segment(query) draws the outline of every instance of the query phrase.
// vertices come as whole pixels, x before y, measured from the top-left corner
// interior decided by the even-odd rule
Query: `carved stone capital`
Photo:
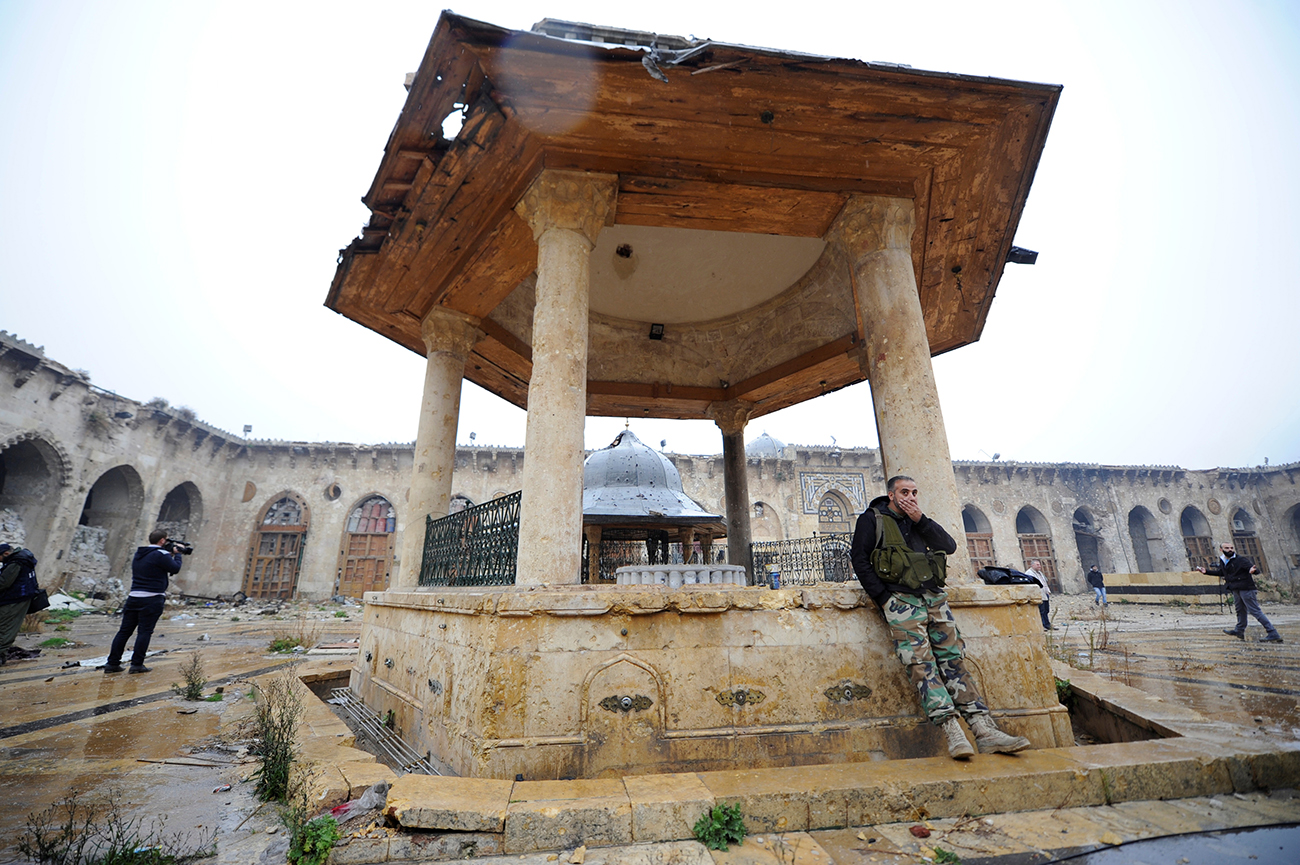
[[[479,319],[441,306],[435,306],[421,322],[421,332],[428,356],[441,351],[467,358],[474,345],[485,336],[479,328]]]
[[[854,195],[845,205],[828,233],[828,239],[833,238],[843,246],[852,260],[864,254],[886,249],[902,249],[910,255],[915,221],[913,202],[909,199],[881,196]]]
[[[617,195],[617,176],[568,171],[544,170],[516,205],[515,210],[532,228],[536,240],[547,230],[553,228],[571,229],[582,233],[593,246],[599,233],[604,226],[612,223]]]
[[[727,401],[710,403],[706,411],[707,416],[715,421],[724,435],[736,435],[742,433],[754,408],[754,403],[738,399]]]

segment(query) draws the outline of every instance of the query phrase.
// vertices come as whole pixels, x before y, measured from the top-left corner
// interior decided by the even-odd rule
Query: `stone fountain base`
[[[351,687],[374,711],[393,714],[395,730],[420,752],[429,751],[463,776],[505,779],[601,778],[627,775],[893,759],[946,753],[938,730],[926,722],[878,611],[857,587],[830,584],[776,590],[709,585],[674,590],[645,586],[599,586],[460,588],[366,594],[365,621]],[[1059,704],[1037,612],[1037,588],[951,586],[950,601],[968,645],[969,664],[1004,730],[1028,736],[1037,748],[1072,745],[1069,716]]]

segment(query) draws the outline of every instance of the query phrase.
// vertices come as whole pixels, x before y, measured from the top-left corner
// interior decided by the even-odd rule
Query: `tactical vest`
[[[872,566],[882,581],[897,584],[913,590],[920,590],[923,584],[932,579],[941,588],[946,583],[946,554],[942,551],[918,552],[907,546],[895,517],[885,508],[873,508],[876,514],[876,546],[870,557]]]

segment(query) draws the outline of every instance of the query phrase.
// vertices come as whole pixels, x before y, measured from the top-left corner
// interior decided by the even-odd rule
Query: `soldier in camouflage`
[[[881,607],[900,659],[907,668],[928,720],[945,731],[950,755],[955,759],[968,759],[974,752],[957,718],[964,717],[974,733],[980,753],[1014,753],[1030,746],[1026,738],[1008,735],[996,727],[976,685],[964,664],[964,645],[942,587],[947,574],[944,556],[956,552],[956,543],[943,527],[924,515],[918,505],[916,483],[907,476],[889,478],[886,496],[877,498],[857,520],[851,553],[855,573],[867,594]]]

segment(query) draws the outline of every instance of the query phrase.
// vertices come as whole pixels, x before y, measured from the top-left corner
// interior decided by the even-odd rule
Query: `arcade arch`
[[[771,541],[784,539],[784,533],[778,517],[777,509],[767,503],[760,501],[754,503],[752,507],[751,528],[751,537],[753,541]]]
[[[1247,510],[1239,507],[1232,515],[1232,535],[1236,552],[1251,559],[1262,574],[1267,575],[1268,571],[1267,563],[1256,530],[1256,523]]]
[[[1026,505],[1016,515],[1016,528],[1022,559],[1022,567],[1028,567],[1030,561],[1037,560],[1043,564],[1043,573],[1047,580],[1052,591],[1060,591],[1060,580],[1052,542],[1050,526],[1043,514],[1032,506]]]
[[[247,597],[288,599],[294,595],[310,520],[310,512],[302,496],[287,490],[272,500],[260,511],[250,546],[247,569],[242,590]]]
[[[967,539],[968,551],[973,567],[977,570],[983,567],[994,566],[996,562],[991,525],[987,517],[979,508],[972,504],[966,504],[962,511],[963,525]]]
[[[102,530],[89,539],[95,547],[102,543],[102,550],[107,559],[109,576],[122,575],[126,572],[135,543],[144,501],[144,489],[141,477],[132,466],[123,464],[109,469],[100,476],[87,493],[78,525]]]
[[[396,519],[395,510],[387,499],[379,495],[370,495],[353,506],[345,523],[339,557],[336,594],[351,597],[362,597],[365,592],[386,590],[390,582],[392,570]]]
[[[1166,556],[1165,547],[1158,523],[1151,512],[1146,507],[1138,505],[1131,510],[1128,517],[1129,532],[1139,573],[1167,572],[1170,567]]]
[[[182,539],[195,544],[198,530],[202,523],[202,496],[196,485],[187,481],[175,487],[168,493],[160,507],[155,527],[166,531],[172,539]]]
[[[63,462],[57,450],[41,438],[34,437],[10,443],[0,450],[0,511],[9,510],[15,523],[10,530],[15,534],[0,539],[6,542],[18,543],[40,554],[48,540],[49,528],[58,505],[60,488],[65,481]]]
[[[1080,507],[1075,510],[1072,521],[1078,553],[1082,567],[1087,572],[1094,564],[1104,571],[1109,568],[1103,560],[1105,549],[1105,543],[1098,526],[1098,522],[1088,508]]]
[[[1186,506],[1180,514],[1180,527],[1189,564],[1189,569],[1194,570],[1199,567],[1211,567],[1216,563],[1217,557],[1215,553],[1211,531],[1208,521],[1199,509],[1194,506]]]

